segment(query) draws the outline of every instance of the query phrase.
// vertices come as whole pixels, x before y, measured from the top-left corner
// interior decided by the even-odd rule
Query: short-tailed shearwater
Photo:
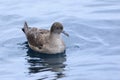
[[[60,53],[64,52],[66,48],[65,44],[61,38],[60,34],[63,33],[67,36],[70,36],[64,31],[63,30],[63,25],[61,23],[57,22],[53,23],[50,30],[43,29],[39,29],[34,27],[28,27],[27,22],[26,23],[25,21],[24,26],[22,29],[25,34],[28,41],[28,43],[29,47],[33,50],[41,53],[54,54]]]

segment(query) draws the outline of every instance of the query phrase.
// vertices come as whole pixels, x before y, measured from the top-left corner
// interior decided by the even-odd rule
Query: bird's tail
[[[23,32],[26,33],[28,29],[27,21],[26,23],[25,21],[24,26],[22,29]]]

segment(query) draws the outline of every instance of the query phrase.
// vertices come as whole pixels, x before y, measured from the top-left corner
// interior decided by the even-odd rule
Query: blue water
[[[120,0],[59,0],[61,1],[53,0],[0,0],[0,80],[120,80],[120,24]],[[62,36],[66,44],[67,48],[65,54],[55,55],[48,55],[38,54],[30,50],[28,46],[27,41],[24,34],[21,30],[23,26],[24,21],[27,21],[29,26],[35,26],[41,28],[49,29],[52,23],[56,21],[61,22],[64,26],[64,30],[69,33],[70,37],[69,38],[63,35]]]

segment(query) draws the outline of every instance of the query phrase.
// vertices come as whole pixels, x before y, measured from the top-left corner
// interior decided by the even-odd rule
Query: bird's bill
[[[61,32],[68,37],[69,37],[69,34],[64,31]]]

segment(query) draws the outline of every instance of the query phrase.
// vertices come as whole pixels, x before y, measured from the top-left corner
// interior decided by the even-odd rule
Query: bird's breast
[[[60,39],[57,39],[50,41],[49,50],[53,52],[61,53],[62,52],[65,50],[65,46],[64,42]]]

